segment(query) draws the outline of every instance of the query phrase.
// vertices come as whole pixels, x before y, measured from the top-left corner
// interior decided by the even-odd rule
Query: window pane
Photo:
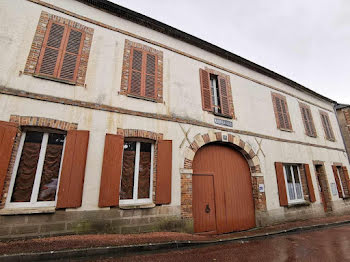
[[[18,168],[15,182],[11,199],[11,202],[29,202],[31,197],[37,166],[40,153],[40,150],[43,137],[43,133],[35,132],[27,132],[23,147],[19,165]]]
[[[150,192],[150,181],[151,161],[151,144],[149,143],[142,143],[141,141],[140,152],[139,175],[138,188],[138,199],[147,198],[149,198]]]
[[[124,144],[123,164],[122,175],[121,184],[120,195],[120,199],[133,199],[133,195],[134,175],[135,162],[136,150],[136,142],[130,142],[126,141]]]
[[[293,170],[294,176],[295,186],[297,199],[302,199],[302,187],[301,182],[299,178],[298,172],[298,168],[297,166],[293,166]]]
[[[41,179],[39,191],[38,196],[38,201],[54,201],[55,199],[58,182],[59,171],[60,167],[63,148],[64,140],[64,134],[49,134],[48,142],[46,152]]]
[[[295,197],[294,186],[292,178],[291,167],[290,165],[287,165],[285,166],[286,176],[288,191],[288,193],[290,200],[295,200]]]

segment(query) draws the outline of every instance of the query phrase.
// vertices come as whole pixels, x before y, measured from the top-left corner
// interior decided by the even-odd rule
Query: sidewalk
[[[263,228],[257,228],[252,230],[227,234],[217,235],[201,235],[171,232],[158,232],[138,234],[129,234],[125,235],[119,234],[91,235],[76,235],[51,237],[23,240],[16,240],[0,242],[0,261],[4,260],[11,261],[19,259],[22,261],[33,261],[43,259],[48,259],[79,256],[89,256],[105,254],[131,253],[133,252],[192,246],[196,246],[206,244],[213,244],[232,241],[241,241],[262,238],[273,235],[295,232],[298,232],[337,225],[350,224],[350,215],[306,220],[286,223]]]

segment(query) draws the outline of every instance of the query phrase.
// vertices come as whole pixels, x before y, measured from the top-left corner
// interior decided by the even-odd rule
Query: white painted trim
[[[340,184],[340,185],[342,192],[342,196],[344,199],[345,195],[344,189],[343,187],[342,180],[340,174],[340,172],[339,172],[342,168],[343,167],[338,167],[337,165],[336,170],[337,168],[337,174]]]
[[[288,199],[288,203],[291,204],[297,203],[301,203],[305,202],[303,191],[303,186],[301,180],[300,174],[299,165],[288,164],[290,167],[291,174],[292,176],[293,188],[296,199],[292,200],[290,198],[288,187],[288,183],[286,173],[286,165],[283,165],[284,174],[286,190],[287,195]],[[294,171],[293,166],[297,166],[297,170],[299,179],[301,186],[301,198],[297,198],[296,186],[295,185]]]
[[[15,162],[14,169],[11,176],[11,180],[4,211],[14,209],[32,210],[34,208],[39,208],[56,207],[56,199],[53,201],[37,201],[39,192],[42,173],[44,163],[46,154],[47,145],[48,143],[49,133],[43,133],[43,139],[42,139],[37,168],[33,185],[31,197],[30,202],[11,202],[12,195],[17,173],[20,161],[22,154],[24,143],[26,136],[26,132],[23,132],[21,138]],[[65,138],[64,142],[59,172],[58,181],[59,186],[59,182],[62,165],[66,139]],[[58,185],[56,191],[56,197],[58,190]],[[27,213],[35,213],[34,211]]]
[[[14,185],[18,168],[20,160],[22,153],[24,143],[26,135],[26,132],[23,132],[21,137],[20,142],[17,153],[13,170],[11,177],[11,179],[6,201],[5,206],[6,208],[10,203],[10,202],[12,195]]]
[[[44,133],[43,135],[39,157],[37,165],[37,168],[33,185],[31,199],[30,203],[31,205],[37,202],[40,185],[45,158],[48,140],[48,133]]]
[[[139,199],[138,198],[138,186],[139,174],[140,152],[141,142],[136,142],[135,166],[134,169],[134,182],[133,199],[123,199],[119,199],[120,206],[140,205],[149,204],[153,204],[152,198],[153,190],[153,173],[154,146],[153,142],[151,145],[151,149],[150,178],[150,183],[149,198]],[[119,197],[120,198],[120,194]]]
[[[57,197],[59,189],[60,182],[61,176],[62,167],[64,156],[65,149],[66,143],[66,136],[68,135],[65,135],[64,142],[62,150],[61,160],[60,165],[58,178],[56,191],[55,200],[55,207],[57,202]]]

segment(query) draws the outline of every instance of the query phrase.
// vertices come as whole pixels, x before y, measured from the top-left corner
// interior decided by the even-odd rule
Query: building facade
[[[350,184],[348,172],[349,162],[333,107],[335,102],[267,69],[164,24],[106,1],[44,0],[14,0],[1,2],[1,36],[0,40],[1,56],[0,79],[0,175],[1,200],[0,221],[0,238],[78,233],[104,232],[129,233],[166,230],[225,233],[292,220],[350,213]]]
[[[338,104],[335,107],[337,115],[338,121],[342,135],[345,145],[347,153],[350,152],[350,105]],[[350,162],[350,157],[349,160]]]

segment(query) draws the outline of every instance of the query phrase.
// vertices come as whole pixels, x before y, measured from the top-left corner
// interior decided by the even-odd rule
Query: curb
[[[267,233],[256,234],[256,235],[222,239],[203,241],[174,241],[162,243],[154,243],[134,245],[114,246],[99,247],[78,249],[74,249],[58,251],[53,251],[34,253],[26,253],[3,255],[0,256],[0,261],[40,261],[59,260],[73,258],[84,258],[112,256],[117,254],[121,256],[134,253],[151,252],[181,248],[186,248],[203,246],[214,245],[233,242],[263,239],[274,236],[298,233],[300,232],[311,231],[323,228],[335,227],[343,225],[350,224],[350,220],[338,222],[321,224],[307,226],[303,226]]]

